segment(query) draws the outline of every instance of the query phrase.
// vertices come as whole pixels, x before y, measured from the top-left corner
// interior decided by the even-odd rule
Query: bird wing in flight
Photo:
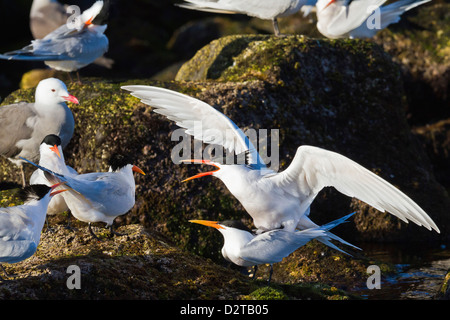
[[[430,230],[434,228],[439,234],[439,229],[428,215],[411,199],[398,189],[380,177],[353,161],[340,154],[315,147],[307,146],[302,146],[297,149],[295,157],[289,167],[281,173],[265,177],[274,182],[277,186],[294,195],[306,194],[311,203],[315,197],[324,187],[334,187],[340,192],[350,197],[354,197],[370,205],[383,212],[387,211],[405,222],[411,221]]]
[[[209,144],[215,144],[220,145],[229,151],[238,154],[247,151],[249,152],[249,163],[255,166],[264,167],[264,163],[260,157],[256,149],[245,134],[236,124],[223,114],[208,104],[193,97],[163,88],[148,86],[132,85],[134,86],[124,86],[121,88],[130,91],[132,95],[140,99],[144,103],[149,105],[155,108],[154,112],[164,115],[170,120],[175,121],[178,126],[186,129],[186,133],[197,139]]]

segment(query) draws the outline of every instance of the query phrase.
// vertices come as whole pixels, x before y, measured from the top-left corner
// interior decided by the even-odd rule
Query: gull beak
[[[55,191],[53,191],[53,190],[61,185],[65,184],[67,182],[59,182],[61,183],[57,183],[51,186],[52,193],[51,191],[50,195],[51,197],[57,194],[61,193],[65,191],[67,191],[67,189],[63,189]]]
[[[337,0],[331,0],[322,10],[326,9],[326,8],[336,1]]]
[[[61,159],[61,155],[60,153],[57,145],[52,146],[54,147],[50,147],[50,150],[56,153],[59,158]]]
[[[189,222],[194,223],[201,224],[206,226],[211,227],[218,229],[226,229],[220,225],[219,222],[215,221],[201,220],[189,220]]]
[[[132,168],[132,171],[137,172],[143,175],[145,175],[145,172],[138,167],[134,165]]]
[[[181,162],[187,162],[201,164],[206,164],[214,166],[219,169],[216,170],[202,173],[201,173],[186,179],[181,182],[183,182],[206,176],[212,175],[216,172],[220,170],[220,167],[215,164],[210,160],[194,159],[189,159],[185,160],[181,160]]]
[[[63,96],[62,98],[66,100],[67,101],[74,102],[72,103],[79,104],[79,102],[77,98],[75,96],[68,94],[68,96]]]

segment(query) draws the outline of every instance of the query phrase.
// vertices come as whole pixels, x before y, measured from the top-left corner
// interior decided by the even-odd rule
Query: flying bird
[[[59,174],[72,177],[78,174],[76,170],[65,164],[65,160],[61,144],[61,139],[56,135],[52,134],[45,137],[40,146],[40,152],[39,165]],[[47,215],[55,215],[69,210],[69,209],[62,195],[55,195],[50,202],[47,209]],[[30,178],[30,185],[43,184],[48,186],[52,185],[47,178],[42,170],[36,169],[32,174]]]
[[[18,157],[24,157],[33,161],[39,160],[39,148],[42,141],[47,134],[57,134],[61,139],[61,145],[64,149],[71,140],[74,130],[74,118],[72,113],[66,104],[67,101],[77,104],[79,103],[78,99],[68,93],[66,85],[60,80],[53,78],[49,78],[39,82],[36,88],[35,95],[35,103],[22,102],[0,107],[0,155],[7,158],[13,163],[18,166],[21,172],[23,186],[27,185],[22,165],[25,162]]]
[[[321,34],[329,38],[371,38],[379,31],[391,24],[399,22],[403,13],[432,0],[401,0],[382,6],[387,0],[318,0],[316,4],[317,28]]]
[[[218,177],[239,201],[253,220],[255,227],[261,232],[283,228],[287,231],[301,230],[319,227],[309,218],[310,206],[320,191],[326,187],[333,187],[345,195],[356,198],[383,212],[387,211],[405,222],[412,221],[420,226],[439,231],[437,226],[424,210],[405,194],[385,180],[352,160],[338,153],[313,146],[303,145],[299,147],[290,165],[283,172],[275,172],[266,167],[256,149],[238,126],[230,119],[208,104],[195,98],[171,90],[151,86],[134,85],[122,87],[144,103],[151,106],[156,113],[162,114],[182,128],[186,129],[186,133],[203,142],[222,146],[231,153],[245,154],[245,163],[225,164],[222,158],[185,160],[192,163],[212,165],[217,170],[201,173],[184,181],[206,176]]]
[[[19,50],[0,54],[0,59],[13,60],[38,61],[42,61],[48,66],[53,69],[68,72],[76,71],[90,64],[107,52],[109,44],[108,39],[104,33],[106,29],[107,25],[96,25],[92,22],[100,12],[103,6],[103,1],[96,1],[91,7],[83,12],[78,18],[80,23],[67,23],[61,26],[41,39],[32,40],[31,44]]]
[[[305,5],[310,4],[311,0],[279,0],[275,1],[265,0],[249,0],[245,1],[235,0],[218,0],[214,1],[202,0],[184,0],[188,3],[177,4],[177,6],[189,9],[216,13],[231,14],[243,14],[265,20],[272,20],[275,35],[279,36],[281,34],[278,25],[278,18],[285,17],[296,13]]]
[[[263,264],[270,264],[270,273],[268,283],[270,284],[273,271],[273,264],[280,262],[287,256],[313,239],[319,238],[331,240],[335,235],[330,235],[329,230],[344,222],[355,213],[353,213],[319,227],[311,228],[299,231],[292,232],[282,229],[275,229],[259,234],[255,234],[240,221],[230,220],[221,222],[204,220],[190,220],[190,222],[204,225],[215,228],[221,233],[224,238],[224,243],[221,252],[223,256],[226,260],[239,266],[246,267],[254,266],[255,270],[253,277],[255,277],[258,265]],[[329,242],[328,245],[333,248],[347,254],[347,253]]]
[[[133,172],[137,172],[146,175],[141,169],[134,165],[130,164],[128,157],[118,154],[113,154],[109,160],[109,172],[96,172],[74,175],[69,175],[59,174],[49,169],[34,163],[27,159],[22,159],[33,165],[45,172],[45,176],[52,184],[56,177],[61,181],[65,182],[65,187],[67,191],[63,193],[64,199],[73,216],[78,220],[89,223],[89,231],[93,237],[99,240],[91,228],[91,223],[100,222],[106,223],[106,227],[110,228],[111,234],[119,234],[113,230],[113,222],[116,217],[126,214],[135,204],[135,183]]]
[[[48,205],[52,197],[60,193],[65,191],[64,189],[54,190],[55,188],[60,187],[62,183],[58,183],[50,187],[45,185],[33,185],[23,188],[20,193],[21,196],[24,201],[23,205],[4,208],[0,208],[0,263],[15,263],[22,261],[32,256],[36,251],[40,241],[40,236],[45,220]],[[4,272],[7,274],[2,265],[0,264]]]

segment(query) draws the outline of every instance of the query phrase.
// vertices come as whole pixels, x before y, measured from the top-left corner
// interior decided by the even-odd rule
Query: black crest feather
[[[119,154],[115,153],[117,154],[112,154],[110,158],[108,163],[111,167],[113,171],[119,170],[129,164],[131,164],[131,158],[122,154]]]
[[[18,196],[19,198],[25,202],[29,200],[35,199],[39,200],[43,198],[50,190],[51,188],[45,185],[39,184],[35,184],[37,185],[30,185],[23,188],[19,191]]]
[[[49,134],[51,135],[47,135],[43,140],[42,143],[44,143],[48,145],[61,145],[61,140],[59,136],[53,134]]]

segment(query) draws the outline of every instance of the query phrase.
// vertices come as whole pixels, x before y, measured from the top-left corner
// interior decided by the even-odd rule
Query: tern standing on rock
[[[224,164],[223,159],[208,160],[204,159],[187,160],[188,162],[212,165],[217,170],[201,173],[187,180],[211,175],[219,178],[240,202],[252,218],[256,227],[261,232],[282,228],[287,231],[301,230],[319,227],[309,219],[310,206],[320,191],[326,187],[333,187],[345,195],[356,198],[372,206],[382,212],[386,211],[406,222],[410,220],[420,226],[440,231],[432,219],[411,199],[398,189],[377,175],[341,154],[312,146],[300,146],[289,167],[279,173],[269,170],[262,161],[256,149],[238,126],[226,116],[206,103],[192,97],[167,89],[149,86],[136,85],[122,87],[144,103],[150,105],[156,113],[162,114],[182,128],[197,140],[222,146],[230,152],[245,153],[245,164]]]
[[[40,146],[40,154],[39,165],[44,167],[56,173],[66,176],[74,176],[78,174],[72,167],[66,165],[59,136],[51,134],[45,137]],[[48,206],[47,213],[49,215],[55,215],[66,211],[69,209],[62,195],[55,195],[51,200]],[[52,185],[45,176],[44,171],[36,169],[30,177],[30,185],[43,184],[48,186]]]
[[[47,35],[42,39],[33,40],[30,44],[22,49],[10,52],[4,54],[0,54],[0,59],[13,60],[38,61],[44,61],[46,65],[56,70],[71,72],[76,71],[90,64],[107,52],[109,43],[108,38],[104,35],[107,25],[96,25],[92,23],[94,19],[100,12],[103,6],[103,1],[96,1],[92,7],[86,10],[77,18],[76,23],[72,24],[67,23]]]
[[[0,154],[8,159],[20,168],[22,175],[22,182],[25,187],[26,183],[22,165],[25,162],[18,157],[23,157],[33,161],[39,160],[39,147],[45,136],[49,134],[57,134],[61,139],[61,144],[64,149],[71,140],[74,130],[74,118],[72,113],[65,102],[69,101],[78,104],[77,98],[69,94],[65,85],[62,81],[54,78],[49,78],[41,81],[36,88],[34,103],[21,102],[16,104],[7,105],[0,107]]]
[[[0,263],[17,263],[30,257],[35,253],[40,241],[41,232],[44,224],[48,205],[53,196],[66,190],[53,191],[56,187],[60,186],[60,182],[51,187],[44,185],[36,185],[28,186],[21,190],[21,194],[25,204],[17,206],[4,208],[0,208]]]
[[[320,33],[329,38],[371,38],[379,31],[385,28],[389,25],[400,21],[400,16],[405,12],[411,9],[428,2],[432,0],[401,0],[382,6],[387,0],[318,0],[316,4],[317,27]]]
[[[257,266],[261,264],[270,264],[270,273],[268,281],[270,285],[273,269],[273,264],[280,262],[287,256],[313,239],[319,238],[331,240],[334,236],[327,231],[346,221],[353,213],[344,217],[319,227],[312,228],[300,231],[291,232],[281,229],[272,230],[261,234],[255,234],[240,221],[227,221],[219,222],[203,220],[190,220],[190,222],[205,225],[216,229],[224,236],[224,243],[221,252],[225,259],[239,266],[247,267],[254,266],[255,270],[253,277],[254,278],[256,274]],[[329,246],[344,253],[345,252],[329,242]]]
[[[110,167],[108,172],[97,172],[82,174],[71,176],[61,175],[51,171],[47,168],[29,162],[47,173],[51,173],[51,175],[46,174],[45,177],[52,183],[57,181],[53,175],[57,176],[60,180],[65,182],[65,187],[67,191],[63,193],[64,199],[73,216],[79,220],[89,224],[89,230],[93,237],[98,239],[91,227],[91,223],[100,222],[104,222],[109,227],[112,234],[117,234],[113,229],[113,223],[115,218],[128,212],[135,205],[135,183],[133,172],[137,172],[146,175],[143,171],[136,166],[132,165],[127,157],[119,154],[113,154],[109,160]]]
[[[275,35],[279,36],[280,32],[277,18],[285,17],[297,13],[304,5],[309,4],[312,0],[244,0],[219,0],[215,1],[201,0],[184,0],[188,3],[177,5],[181,7],[201,11],[230,14],[243,14],[265,20],[272,20]]]

